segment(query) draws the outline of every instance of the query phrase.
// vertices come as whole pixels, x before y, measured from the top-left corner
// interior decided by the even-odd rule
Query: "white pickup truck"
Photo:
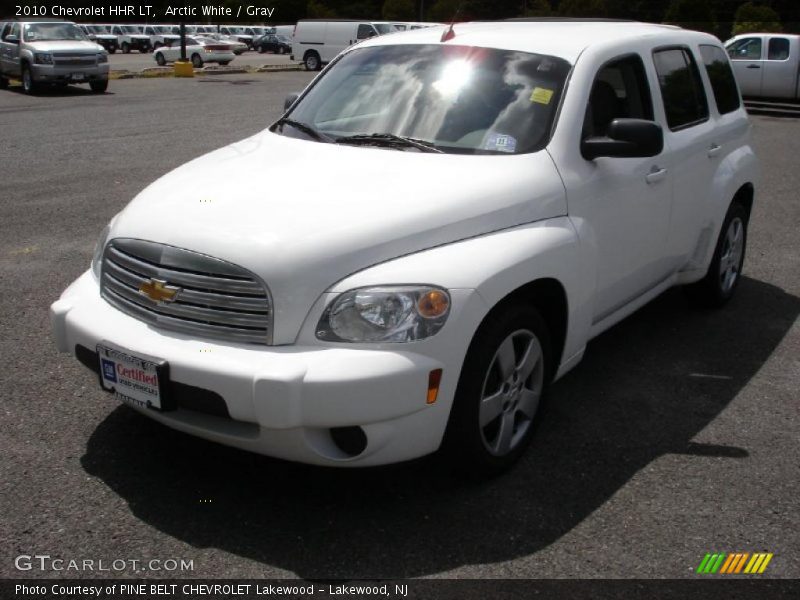
[[[724,43],[731,59],[735,75],[743,96],[796,100],[800,98],[800,35],[766,33],[749,33],[736,36]]]
[[[56,345],[97,373],[101,387],[146,416],[174,428],[226,444],[287,459],[331,466],[368,466],[408,460],[439,450],[469,472],[493,473],[508,467],[523,453],[533,434],[539,403],[549,384],[579,363],[590,340],[674,285],[684,286],[695,303],[720,307],[734,295],[744,262],[748,222],[758,183],[758,164],[750,142],[750,127],[725,50],[714,36],[661,25],[601,22],[509,22],[463,24],[378,36],[346,48],[290,105],[287,113],[266,130],[186,164],[149,186],[110,222],[98,241],[91,267],[50,308]],[[268,197],[252,193],[267,177],[272,188]]]

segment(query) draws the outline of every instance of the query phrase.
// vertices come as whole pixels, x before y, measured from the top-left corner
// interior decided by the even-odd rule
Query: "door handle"
[[[713,142],[707,151],[707,157],[712,158],[718,154],[721,150],[721,146]]]
[[[759,69],[761,68],[760,65],[754,64],[750,64],[745,68],[750,69]]]
[[[647,183],[652,184],[656,183],[664,179],[667,173],[667,169],[654,166],[649,173],[645,177]]]

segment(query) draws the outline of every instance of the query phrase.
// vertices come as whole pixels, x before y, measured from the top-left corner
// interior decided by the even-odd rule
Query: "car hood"
[[[504,156],[450,155],[320,143],[285,137],[267,131],[191,161],[156,181],[137,196],[115,220],[110,237],[139,238],[188,249],[236,263],[259,275],[271,289],[275,314],[274,343],[292,343],[312,303],[341,279],[375,264],[443,244],[567,213],[563,185],[548,152]]]
[[[25,44],[35,51],[46,52],[70,52],[86,54],[92,54],[100,52],[105,52],[103,48],[94,42],[90,41],[65,41],[38,41],[25,43]]]

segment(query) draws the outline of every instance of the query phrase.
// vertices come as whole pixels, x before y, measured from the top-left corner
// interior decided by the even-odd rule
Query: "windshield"
[[[157,26],[153,28],[160,34],[171,34],[172,32],[171,27],[167,26]]]
[[[121,29],[124,33],[131,34],[140,34],[139,29],[133,26],[122,26]]]
[[[373,23],[373,26],[377,29],[380,34],[385,34],[390,33],[398,31],[393,25],[389,24]]]
[[[96,34],[108,34],[108,32],[106,28],[102,26],[92,25],[88,26],[87,26],[89,30],[90,31]]]
[[[338,139],[355,135],[388,134],[421,140],[444,152],[477,154],[524,153],[537,151],[546,144],[570,65],[562,58],[505,50],[436,44],[376,46],[354,50],[342,57],[308,92],[289,114],[290,119],[309,125],[326,136]],[[309,139],[313,137],[296,128],[279,126],[272,129],[287,136]]]
[[[86,35],[75,25],[71,23],[33,23],[31,24],[25,24],[23,29],[25,38],[27,42],[40,41],[60,41],[65,40],[74,41],[87,39]]]

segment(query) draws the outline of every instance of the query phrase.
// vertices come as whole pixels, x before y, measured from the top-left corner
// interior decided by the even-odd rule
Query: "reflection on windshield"
[[[364,134],[391,134],[425,141],[446,152],[461,153],[524,153],[537,151],[546,144],[570,65],[562,59],[528,53],[493,49],[443,45],[395,45],[356,49],[342,57],[309,91],[290,113],[291,119],[304,123],[333,138]],[[286,128],[280,133],[297,137],[308,137],[293,128]]]
[[[39,41],[86,40],[86,36],[76,25],[69,23],[34,23],[24,25],[24,35],[27,42]]]

